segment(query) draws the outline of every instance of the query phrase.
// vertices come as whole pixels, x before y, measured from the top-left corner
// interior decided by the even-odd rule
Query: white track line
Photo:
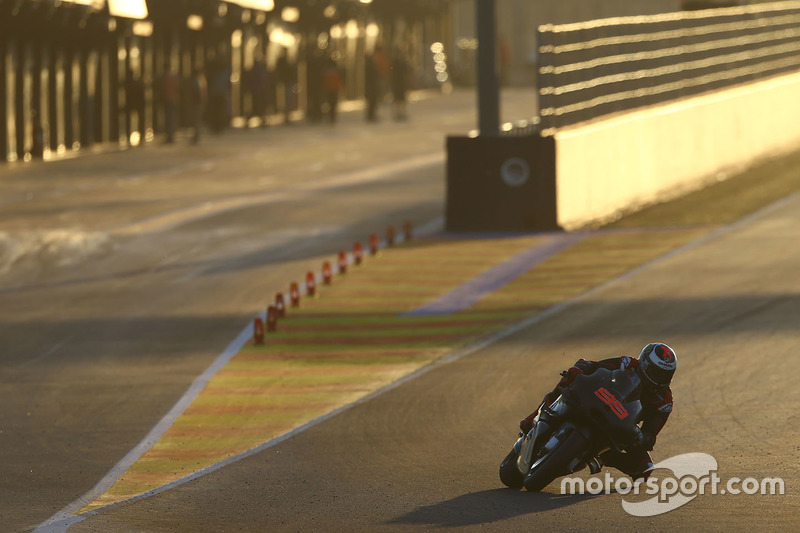
[[[800,199],[800,193],[796,193],[764,208],[736,222],[713,231],[588,291],[577,297],[537,313],[500,332],[417,370],[353,402],[313,419],[293,430],[249,450],[140,495],[76,516],[72,515],[90,501],[104,493],[136,460],[156,442],[199,393],[211,377],[223,367],[252,336],[252,326],[248,325],[211,366],[192,385],[185,395],[136,448],[127,455],[88,493],[60,511],[37,528],[33,533],[63,533],[72,525],[105,511],[161,493],[203,476],[277,445],[298,434],[347,410],[370,400],[442,366],[483,349],[532,325],[568,309],[576,304],[653,266],[740,228]],[[440,224],[436,220],[432,225]]]
[[[156,443],[207,385],[211,378],[219,372],[243,347],[253,337],[252,320],[216,359],[192,384],[186,392],[172,408],[145,437],[142,441],[119,461],[90,491],[64,508],[38,527],[34,532],[64,532],[73,524],[97,513],[101,510],[109,509],[120,504],[113,504],[79,516],[73,516],[77,511],[106,492],[134,463]],[[440,217],[418,227],[414,232],[420,237],[440,232],[444,226],[444,219]],[[182,478],[167,485],[120,503],[130,502],[161,492],[190,480],[186,478]],[[204,475],[243,457],[239,455],[201,470],[192,475],[191,479]],[[310,427],[310,423],[278,438],[284,440],[303,428]],[[266,321],[265,311],[256,316]],[[405,236],[401,233],[396,242],[402,242]],[[386,248],[386,241],[381,241],[380,248]],[[321,274],[316,274],[318,281],[322,279]]]
[[[82,521],[86,515],[72,516],[80,509],[107,491],[136,461],[156,443],[206,386],[210,379],[230,361],[252,337],[252,326],[248,325],[229,345],[210,367],[194,381],[187,391],[172,408],[156,425],[139,444],[125,456],[87,493],[67,506],[34,530],[36,532],[65,532],[72,524]]]

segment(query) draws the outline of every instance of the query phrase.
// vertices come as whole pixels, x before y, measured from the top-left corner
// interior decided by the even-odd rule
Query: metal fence
[[[661,15],[607,19],[574,24],[541,26],[538,31],[539,47],[539,74],[541,126],[544,132],[613,113],[664,102],[800,69],[800,1],[788,1],[719,10],[674,13]]]

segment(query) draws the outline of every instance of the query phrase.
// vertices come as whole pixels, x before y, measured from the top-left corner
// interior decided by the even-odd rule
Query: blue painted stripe
[[[423,316],[451,314],[471,307],[485,296],[497,290],[518,277],[546,259],[583,239],[585,234],[578,234],[563,233],[554,236],[541,243],[521,252],[504,262],[491,268],[446,294],[415,310],[403,314],[400,316]]]

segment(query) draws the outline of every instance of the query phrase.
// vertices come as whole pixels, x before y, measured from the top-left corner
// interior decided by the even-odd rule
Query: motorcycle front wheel
[[[518,453],[513,448],[511,451],[501,463],[499,471],[501,481],[506,486],[513,489],[520,489],[523,485],[523,475],[519,470],[517,466]]]
[[[523,484],[527,491],[540,491],[548,485],[556,478],[567,473],[569,464],[577,457],[583,455],[587,444],[586,438],[578,431],[574,429],[542,457],[538,458],[535,465],[524,479]]]

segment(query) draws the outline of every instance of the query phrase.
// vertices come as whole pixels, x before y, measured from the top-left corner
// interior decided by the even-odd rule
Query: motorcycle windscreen
[[[641,383],[641,379],[634,369],[619,369],[614,371],[613,370],[611,381],[613,387],[621,401],[625,402],[633,400],[632,395],[639,391],[639,387]]]
[[[587,417],[599,427],[615,447],[621,449],[631,442],[637,433],[636,426],[641,419],[641,405],[638,395],[639,378],[632,369],[610,371],[602,368],[589,375],[578,375],[570,389],[569,400],[576,400]]]

